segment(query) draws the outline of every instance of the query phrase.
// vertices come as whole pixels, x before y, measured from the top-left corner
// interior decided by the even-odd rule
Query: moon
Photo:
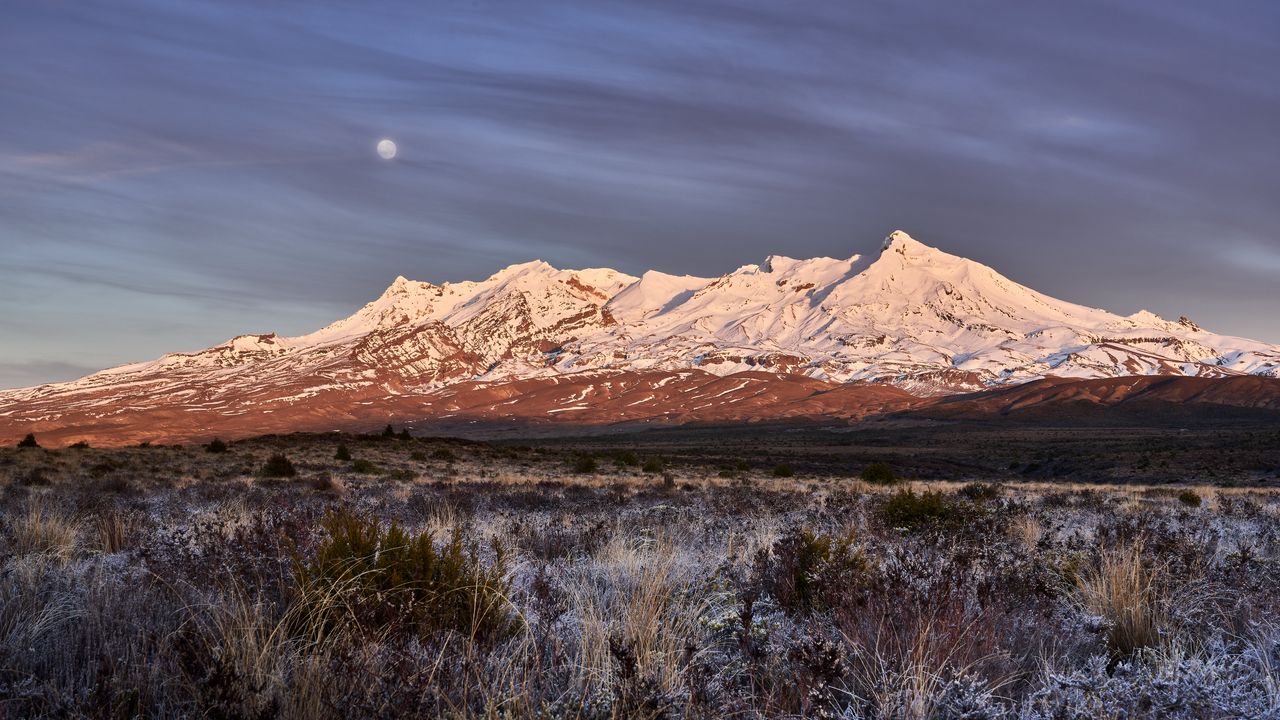
[[[377,144],[376,149],[379,156],[385,160],[389,160],[394,159],[397,153],[397,146],[391,139],[382,139]]]

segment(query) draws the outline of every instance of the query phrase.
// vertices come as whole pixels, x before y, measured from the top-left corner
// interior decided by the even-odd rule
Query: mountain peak
[[[527,273],[546,274],[551,274],[559,271],[555,267],[540,259],[536,259],[527,262],[514,264],[508,266],[493,274],[489,279],[504,279]]]
[[[382,294],[381,298],[390,298],[404,296],[413,294],[418,291],[435,289],[435,286],[428,282],[414,281],[408,279],[402,275],[398,275]]]
[[[904,255],[911,253],[917,253],[924,251],[936,250],[916,240],[903,230],[893,230],[885,239],[882,245],[882,253],[891,250]]]

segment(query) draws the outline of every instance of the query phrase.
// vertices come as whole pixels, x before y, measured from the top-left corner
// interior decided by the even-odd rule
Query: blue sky
[[[1269,2],[666,2],[164,2],[17,0],[0,13],[0,388],[70,378],[102,367],[207,346],[244,332],[304,333],[352,312],[400,275],[434,282],[483,277],[505,265],[540,257],[560,267],[598,266],[714,275],[774,253],[801,257],[874,252],[887,231],[901,227],[926,243],[979,260],[1042,292],[1127,314],[1143,308],[1171,317],[1186,314],[1209,329],[1280,342],[1280,82],[1280,5]],[[377,159],[374,144],[394,137],[402,154],[392,163]]]

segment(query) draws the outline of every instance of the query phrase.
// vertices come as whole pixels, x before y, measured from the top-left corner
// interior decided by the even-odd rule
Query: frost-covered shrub
[[[394,522],[384,526],[376,519],[344,511],[329,514],[322,523],[326,536],[310,559],[295,559],[295,572],[303,603],[310,603],[312,612],[333,626],[352,620],[373,629],[406,628],[419,633],[450,629],[471,637],[499,637],[512,628],[507,601],[506,562],[501,546],[494,544],[495,560],[491,566],[483,566],[475,549],[465,549],[461,528],[456,526],[450,540],[437,545],[430,533],[409,534]]]
[[[851,537],[835,538],[828,535],[818,534],[807,528],[793,527],[781,538],[775,542],[770,553],[762,551],[756,559],[755,573],[762,589],[775,599],[785,611],[795,613],[805,613],[830,607],[840,597],[850,595],[866,582],[869,565],[867,559],[854,545]]]
[[[887,524],[893,527],[916,528],[928,524],[945,520],[953,516],[955,509],[940,492],[926,491],[919,494],[908,488],[895,493],[887,499],[881,509],[882,516]]]
[[[1204,718],[1280,718],[1280,690],[1277,685],[1276,646],[1273,638],[1269,646],[1252,648],[1242,653],[1227,652],[1221,647],[1211,648],[1206,655],[1177,656],[1164,658],[1151,654],[1121,663],[1109,673],[1107,657],[1096,656],[1077,669],[1046,674],[1039,689],[1032,693],[1023,704],[1022,717],[1026,720],[1092,720],[1096,718],[1124,718],[1130,720],[1198,720]]]

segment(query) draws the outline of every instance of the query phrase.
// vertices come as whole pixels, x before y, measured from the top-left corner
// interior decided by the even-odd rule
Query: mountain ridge
[[[917,396],[943,396],[1055,378],[1083,380],[1131,376],[1280,377],[1280,346],[1210,333],[1184,317],[1170,322],[1144,310],[1127,316],[1056,299],[1014,282],[988,266],[933,248],[900,231],[892,232],[876,257],[794,259],[777,254],[711,279],[649,271],[637,277],[606,268],[558,269],[540,260],[507,266],[483,280],[436,284],[397,277],[380,296],[350,315],[308,334],[284,338],[273,333],[242,335],[210,348],[107,369],[70,382],[0,391],[0,426],[53,426],[77,417],[81,423],[144,411],[177,409],[197,417],[242,417],[280,412],[294,404],[324,405],[339,414],[343,404],[380,404],[398,396],[430,396],[457,384],[551,380],[585,372],[676,373],[695,369],[721,378],[755,370],[832,384],[889,385]]]

